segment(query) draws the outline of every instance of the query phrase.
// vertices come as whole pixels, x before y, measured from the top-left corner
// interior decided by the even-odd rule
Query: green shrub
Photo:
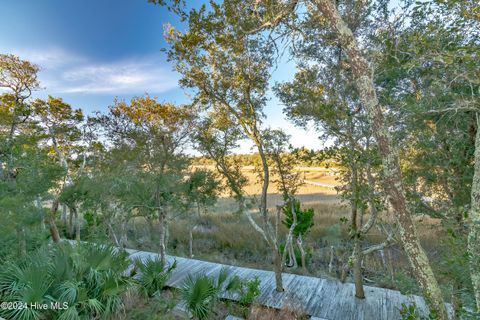
[[[407,305],[404,303],[402,303],[401,308],[399,311],[402,318],[402,320],[416,320],[420,318],[416,309],[416,305],[414,304]]]
[[[150,258],[144,261],[138,259],[134,262],[136,269],[139,273],[137,280],[137,284],[139,291],[148,296],[151,297],[160,292],[165,286],[170,276],[172,271],[176,266],[176,261],[170,266],[167,269],[158,257],[153,259]]]
[[[28,306],[35,303],[48,305],[47,309],[31,308],[24,308],[15,310],[1,309],[0,316],[9,319],[68,319],[91,318],[114,318],[123,308],[122,296],[132,285],[131,279],[124,275],[129,263],[126,253],[104,246],[89,244],[79,244],[75,245],[65,242],[55,246],[49,246],[38,249],[24,259],[7,263],[0,272],[0,289],[2,302],[21,302]],[[55,309],[50,306],[56,303],[65,309]]]
[[[255,277],[254,279],[246,280],[247,281],[242,281],[241,284],[238,289],[239,293],[239,303],[244,306],[248,306],[251,305],[261,292],[260,291],[260,286],[261,282],[259,278]]]
[[[292,225],[294,220],[293,214],[293,210],[295,210],[296,216],[296,225],[293,232],[294,237],[297,238],[300,236],[304,236],[310,231],[314,224],[314,210],[311,208],[306,209],[302,209],[299,201],[295,199],[283,207],[283,211],[285,218],[282,222],[288,230]]]
[[[429,314],[428,317],[422,315],[418,312],[416,304],[414,303],[408,305],[404,303],[401,304],[401,308],[399,311],[402,318],[402,320],[435,320],[439,319],[438,316],[432,313]]]
[[[188,276],[181,288],[181,294],[187,308],[194,318],[201,320],[209,318],[216,304],[223,293],[238,291],[239,281],[238,277],[233,277],[227,282],[229,275],[227,268],[222,268],[217,278],[215,279],[206,275],[201,275],[196,277]]]

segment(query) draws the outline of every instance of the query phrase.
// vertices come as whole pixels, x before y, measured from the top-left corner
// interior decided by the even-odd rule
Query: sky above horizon
[[[105,111],[115,98],[129,100],[133,97],[147,93],[163,101],[180,104],[189,102],[189,97],[178,84],[179,75],[173,69],[173,64],[166,61],[166,55],[159,50],[166,46],[163,36],[163,25],[169,23],[182,28],[175,16],[163,7],[150,4],[145,0],[104,0],[100,1],[88,0],[78,1],[56,0],[31,1],[23,0],[0,0],[0,53],[13,53],[40,66],[39,77],[42,89],[34,93],[35,97],[44,98],[50,95],[63,98],[65,102],[88,113],[95,111]],[[265,109],[267,126],[284,129],[292,137],[291,141],[294,146],[321,149],[323,145],[313,127],[307,130],[295,127],[282,113],[283,105],[272,95]],[[282,63],[273,74],[272,82],[289,80],[293,75],[296,67],[291,63]],[[250,152],[251,144],[243,142],[237,152],[243,153]]]

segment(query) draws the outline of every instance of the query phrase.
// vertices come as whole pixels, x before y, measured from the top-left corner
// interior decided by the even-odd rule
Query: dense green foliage
[[[72,319],[101,317],[106,318],[112,318],[123,309],[122,295],[134,285],[134,281],[125,272],[129,264],[126,253],[118,251],[109,247],[88,244],[72,245],[66,242],[56,247],[42,247],[30,253],[27,258],[11,261],[4,265],[0,274],[0,296],[2,301],[19,303],[25,303],[20,308],[4,309],[0,311],[2,316],[8,319]],[[33,304],[48,304],[46,311],[40,308],[32,307]],[[58,303],[59,308],[51,307],[54,303]]]
[[[215,305],[222,297],[224,298],[229,295],[237,295],[242,306],[249,306],[260,293],[259,288],[260,282],[258,279],[246,280],[242,280],[237,276],[231,277],[227,268],[223,268],[219,273],[217,278],[213,278],[206,275],[202,275],[197,277],[188,277],[183,284],[181,291],[182,297],[188,309],[195,319],[209,319],[214,311]]]
[[[292,202],[283,207],[283,211],[285,218],[282,222],[288,229],[292,226],[294,219],[293,215],[295,212],[296,225],[293,231],[295,237],[305,236],[314,224],[313,220],[314,212],[313,208],[303,209],[301,207],[300,201],[293,199]]]
[[[166,266],[157,258],[153,259],[148,259],[145,261],[139,259],[135,261],[135,268],[138,273],[138,277],[136,279],[138,282],[140,290],[149,297],[159,294],[164,287],[171,274],[172,270],[176,268],[176,263],[174,263],[170,266]]]

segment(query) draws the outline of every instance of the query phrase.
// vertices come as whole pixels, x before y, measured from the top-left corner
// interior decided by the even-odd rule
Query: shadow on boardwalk
[[[236,275],[245,279],[257,277],[261,280],[261,293],[256,301],[262,305],[275,308],[281,308],[286,304],[299,308],[313,317],[331,320],[362,320],[385,319],[391,320],[402,319],[399,312],[403,303],[408,305],[414,303],[420,313],[427,314],[427,308],[423,298],[415,295],[403,295],[398,291],[375,287],[365,286],[366,299],[358,299],[354,297],[354,284],[319,278],[283,273],[283,279],[285,291],[281,293],[275,291],[275,284],[274,273],[269,271],[233,266],[180,257],[168,256],[168,262],[172,264],[175,259],[177,264],[167,285],[171,287],[180,288],[184,280],[189,274],[193,276],[203,274],[215,277],[224,267],[229,269],[231,276]],[[132,258],[148,259],[158,255],[154,253],[127,249]],[[226,298],[236,300],[232,296]],[[451,312],[451,305],[447,306]]]

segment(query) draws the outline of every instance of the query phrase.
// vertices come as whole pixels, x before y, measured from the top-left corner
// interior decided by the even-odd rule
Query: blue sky
[[[178,85],[179,75],[175,73],[160,49],[166,45],[163,36],[163,24],[168,23],[178,26],[178,20],[164,8],[150,4],[143,0],[0,0],[0,52],[16,54],[39,65],[41,70],[39,75],[43,89],[34,94],[38,97],[45,97],[49,94],[60,97],[73,106],[89,112],[106,109],[113,101],[115,97],[128,100],[133,96],[148,93],[162,101],[168,101],[176,103],[187,103],[189,98]],[[306,131],[296,128],[283,117],[281,104],[272,97],[265,110],[267,115],[267,125],[275,128],[280,127],[292,135],[292,142],[296,147],[304,146],[316,149],[322,148],[322,144],[313,130]],[[287,80],[295,72],[293,64],[283,64],[274,74],[273,81]],[[243,143],[238,152],[248,152],[250,148],[248,143]]]

